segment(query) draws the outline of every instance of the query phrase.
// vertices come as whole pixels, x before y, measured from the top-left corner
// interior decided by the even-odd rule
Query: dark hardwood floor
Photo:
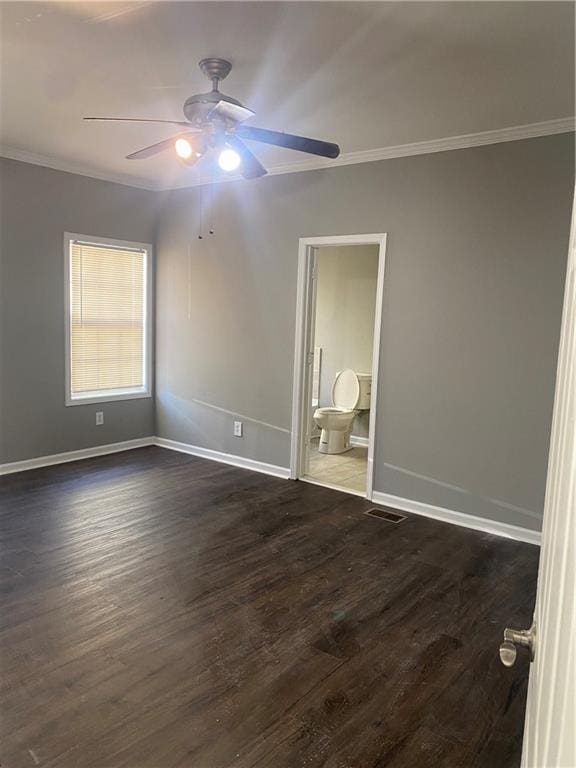
[[[1,527],[0,710],[0,762],[3,768],[313,768],[512,768],[519,765],[528,667],[524,657],[510,671],[501,666],[497,654],[503,626],[529,626],[534,602],[538,548],[415,517],[395,525],[364,515],[366,500],[309,484],[286,481],[156,448],[146,449],[7,476],[0,480]]]

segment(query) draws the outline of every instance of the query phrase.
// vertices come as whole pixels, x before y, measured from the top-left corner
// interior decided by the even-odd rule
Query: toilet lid
[[[360,386],[358,377],[353,369],[344,369],[336,374],[332,389],[332,402],[334,406],[349,409],[354,409],[358,402],[360,394]]]

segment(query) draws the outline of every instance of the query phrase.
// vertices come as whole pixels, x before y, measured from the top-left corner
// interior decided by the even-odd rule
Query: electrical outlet
[[[240,421],[235,421],[234,424],[234,433],[233,431],[234,436],[238,437],[242,437],[243,435],[243,423]]]
[[[103,411],[98,411],[100,412],[96,412],[96,425],[103,425],[104,423],[104,415]]]

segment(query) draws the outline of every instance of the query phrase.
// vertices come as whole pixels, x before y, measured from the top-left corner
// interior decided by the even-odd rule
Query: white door
[[[575,407],[576,247],[576,209],[573,211],[555,397],[537,594],[533,628],[534,659],[530,672],[522,762],[523,768],[576,768],[576,588],[575,569],[576,547],[576,510],[575,487],[576,464],[575,441]],[[514,648],[505,642],[504,659],[513,660]],[[524,644],[532,640],[521,633],[520,637],[508,636]]]

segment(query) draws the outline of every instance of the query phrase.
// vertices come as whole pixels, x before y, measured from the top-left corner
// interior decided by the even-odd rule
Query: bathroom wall
[[[23,460],[147,436],[154,435],[154,398],[149,398],[65,407],[65,373],[64,232],[70,232],[149,243],[154,242],[157,199],[156,193],[7,159],[0,158],[0,352],[1,366],[0,389],[0,463]],[[104,426],[95,426],[96,410],[104,410]]]
[[[378,268],[378,245],[361,245],[349,247],[322,247],[317,250],[317,284],[315,338],[315,346],[322,348],[319,406],[332,406],[331,390],[336,373],[345,368],[351,368],[359,372],[372,372],[373,338]],[[362,411],[354,418],[353,437],[368,438],[369,411]]]
[[[215,236],[197,240],[199,188],[166,192],[157,240],[157,435],[286,467],[290,456],[298,239],[304,236],[388,232],[375,452],[375,488],[380,491],[534,529],[541,525],[574,178],[574,134],[568,134],[224,184],[216,189],[213,213]],[[245,420],[244,438],[233,437],[233,419]]]

